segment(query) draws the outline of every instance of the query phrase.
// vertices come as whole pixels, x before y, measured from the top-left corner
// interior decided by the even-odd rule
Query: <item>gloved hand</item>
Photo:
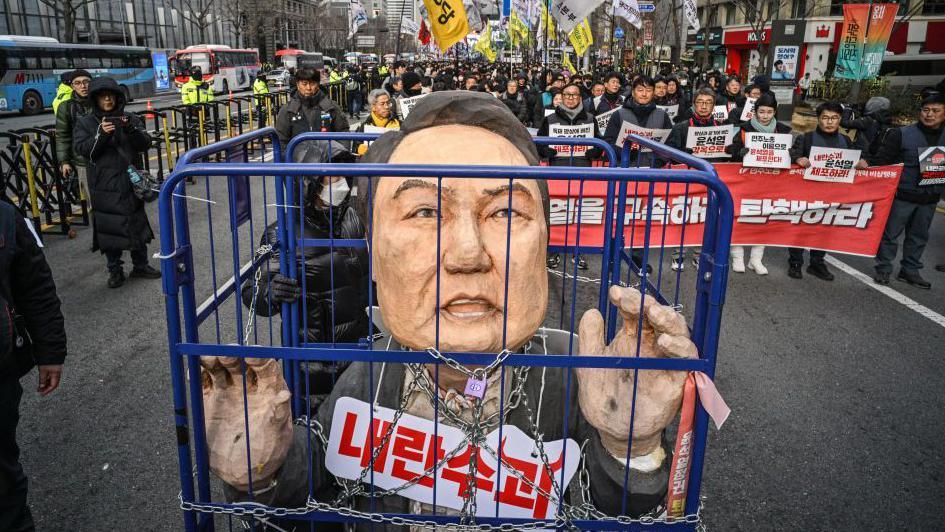
[[[299,299],[301,292],[301,288],[297,280],[278,274],[277,274],[270,279],[269,293],[272,302],[280,304],[285,303],[292,303]]]
[[[749,148],[745,147],[740,150],[739,151],[739,157],[743,158],[749,154]]]

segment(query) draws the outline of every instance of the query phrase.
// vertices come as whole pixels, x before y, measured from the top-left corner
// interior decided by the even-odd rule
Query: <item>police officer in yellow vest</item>
[[[60,82],[54,99],[52,103],[53,112],[54,116],[57,112],[60,105],[71,98],[73,94],[73,90],[71,86],[73,75],[73,71],[68,71],[60,74]]]
[[[267,95],[270,91],[265,79],[265,75],[262,71],[258,71],[252,87],[255,101],[259,127],[264,127],[266,122],[266,111],[265,100],[261,95]]]
[[[202,70],[199,66],[191,68],[191,79],[181,87],[182,101],[183,105],[191,105],[197,103],[213,102],[214,98],[214,93],[211,85],[203,81]]]

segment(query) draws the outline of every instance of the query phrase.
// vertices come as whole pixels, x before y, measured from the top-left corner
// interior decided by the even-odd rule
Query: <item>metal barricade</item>
[[[484,433],[467,434],[475,446],[463,444],[449,453],[436,450],[437,430],[446,430],[444,423],[433,422],[431,445],[432,461],[406,477],[414,486],[450,465],[467,483],[459,498],[476,501],[478,489],[495,491],[494,510],[463,506],[461,513],[437,511],[436,487],[433,491],[433,511],[388,512],[374,506],[395,490],[375,486],[375,470],[403,411],[380,433],[368,429],[360,481],[315,486],[313,469],[319,468],[327,430],[314,419],[310,365],[353,362],[370,375],[362,386],[370,396],[380,392],[384,368],[410,364],[433,366],[427,375],[439,387],[440,369],[489,366],[501,373],[498,414],[502,420],[515,392],[506,397],[506,375],[521,388],[531,369],[544,394],[546,369],[560,372],[562,390],[572,390],[572,370],[585,367],[627,372],[635,380],[646,371],[701,372],[714,379],[733,214],[732,198],[709,164],[644,139],[633,139],[688,169],[663,169],[506,166],[446,166],[411,164],[250,163],[247,147],[264,138],[272,143],[274,160],[283,160],[283,151],[271,127],[188,152],[162,186],[159,202],[162,267],[181,485],[180,502],[186,530],[213,530],[215,515],[233,525],[234,517],[251,527],[274,527],[287,518],[306,523],[311,529],[320,522],[434,527],[447,526],[460,530],[508,530],[546,528],[617,529],[666,528],[694,530],[700,522],[700,487],[708,424],[707,413],[697,406],[691,442],[691,474],[683,512],[672,517],[652,513],[629,515],[630,466],[623,466],[623,503],[610,514],[599,511],[589,498],[596,481],[585,469],[564,484],[567,444],[562,444],[557,468],[552,471],[533,414],[534,456],[542,459],[550,484],[536,485],[542,465],[529,477],[484,442]],[[562,252],[590,254],[600,258],[600,280],[584,279],[564,271],[560,303],[549,301],[545,323],[558,321],[567,340],[561,351],[480,353],[439,351],[439,312],[435,312],[437,339],[427,350],[387,350],[374,344],[391,338],[375,315],[372,200],[375,178],[427,179],[437,193],[430,222],[435,228],[435,249],[416,249],[435,257],[435,308],[440,308],[444,224],[440,210],[446,180],[491,179],[504,184],[496,194],[501,203],[507,197],[504,270],[505,302],[496,308],[508,309],[513,202],[514,185],[539,180],[558,183],[566,190]],[[606,320],[607,342],[614,337],[617,320],[607,293],[614,285],[640,294],[640,315],[624,323],[642,337],[646,298],[679,308],[681,284],[692,281],[697,286],[683,295],[692,299],[691,336],[699,358],[650,358],[637,349],[617,356],[575,356],[577,302],[590,286],[593,304]],[[281,375],[292,395],[292,413],[307,455],[308,493],[299,495],[300,507],[268,506],[262,503],[277,484],[254,486],[253,477],[259,470],[251,458],[254,428],[249,422],[250,397],[275,375],[262,376],[253,369],[269,360],[282,362]],[[622,265],[630,262],[623,220],[642,222],[645,264],[658,240],[652,205],[670,185],[707,190],[700,269],[695,280],[676,272],[675,297],[666,297],[648,269],[637,263],[623,278]],[[335,341],[333,326],[330,338],[309,338],[309,305],[322,304],[305,290],[310,271],[296,262],[312,248],[366,255],[367,321],[357,340]],[[231,398],[244,431],[247,460],[248,490],[234,500],[216,499],[211,474],[204,392],[222,376],[201,373],[204,365],[223,360],[232,370],[223,381],[238,393]],[[313,179],[337,177],[366,179],[356,197],[366,199],[365,238],[341,238],[329,225],[328,238],[311,238],[304,233]],[[516,479],[512,494],[555,503],[557,513],[526,518],[499,515],[501,479]],[[603,230],[607,232],[600,245],[581,244],[585,190],[599,185],[606,189]],[[301,284],[301,297],[291,303],[274,304],[259,293],[275,272]],[[305,141],[373,141],[378,135],[353,133],[311,133],[295,138],[285,149],[285,160],[291,160],[295,148]],[[482,450],[498,453],[498,478],[492,488],[479,487],[476,455]],[[568,442],[569,422],[577,408],[565,391],[563,411],[546,414]],[[644,188],[640,196],[649,207],[644,220],[636,220],[637,211],[626,212],[629,186]],[[537,143],[590,145],[602,148],[613,164],[614,150],[597,139],[536,139]],[[320,277],[334,288],[345,273],[332,268]],[[638,399],[635,385],[631,397],[630,435]],[[462,467],[449,462],[465,447],[468,454]],[[362,506],[352,507],[342,495],[364,497]],[[336,300],[322,319],[334,325]],[[186,179],[204,177],[204,186],[188,187]],[[334,220],[333,205],[326,202],[327,220]],[[542,343],[554,330],[539,328]],[[228,162],[206,164],[222,153]],[[374,404],[368,428],[377,426]],[[574,459],[584,465],[583,446]]]

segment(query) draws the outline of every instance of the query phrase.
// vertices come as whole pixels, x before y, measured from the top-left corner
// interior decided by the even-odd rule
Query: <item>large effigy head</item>
[[[549,227],[547,182],[536,180],[491,178],[384,177],[358,183],[362,214],[371,213],[372,233],[370,242],[373,273],[384,324],[400,344],[416,350],[437,346],[444,351],[491,352],[522,347],[534,334],[545,317],[548,290],[545,266]],[[538,164],[538,155],[528,132],[502,102],[488,94],[463,91],[443,91],[425,96],[410,112],[400,131],[385,132],[371,147],[362,161],[366,163],[528,166]]]

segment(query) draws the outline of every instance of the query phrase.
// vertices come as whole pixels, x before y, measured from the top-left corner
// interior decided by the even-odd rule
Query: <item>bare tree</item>
[[[242,46],[264,48],[262,41],[266,33],[272,31],[276,25],[276,10],[272,9],[271,2],[266,0],[222,0],[222,16],[232,27],[238,43]]]
[[[77,41],[76,23],[77,15],[80,9],[86,5],[91,3],[95,0],[38,0],[52,10],[63,21],[62,42],[73,43]]]
[[[183,4],[189,11],[189,13],[181,13],[182,17],[198,28],[201,43],[207,43],[206,31],[213,23],[209,20],[209,16],[216,0],[183,0]]]
[[[765,28],[769,28],[772,22],[779,14],[782,9],[792,4],[792,0],[770,0],[764,3],[758,0],[733,0],[733,4],[741,11],[752,32],[756,37],[756,46],[759,56],[759,64],[763,69],[766,64],[769,45],[764,43],[763,34]],[[817,2],[810,2],[804,13],[795,13],[792,18],[799,19],[805,19],[811,16],[816,7]]]

